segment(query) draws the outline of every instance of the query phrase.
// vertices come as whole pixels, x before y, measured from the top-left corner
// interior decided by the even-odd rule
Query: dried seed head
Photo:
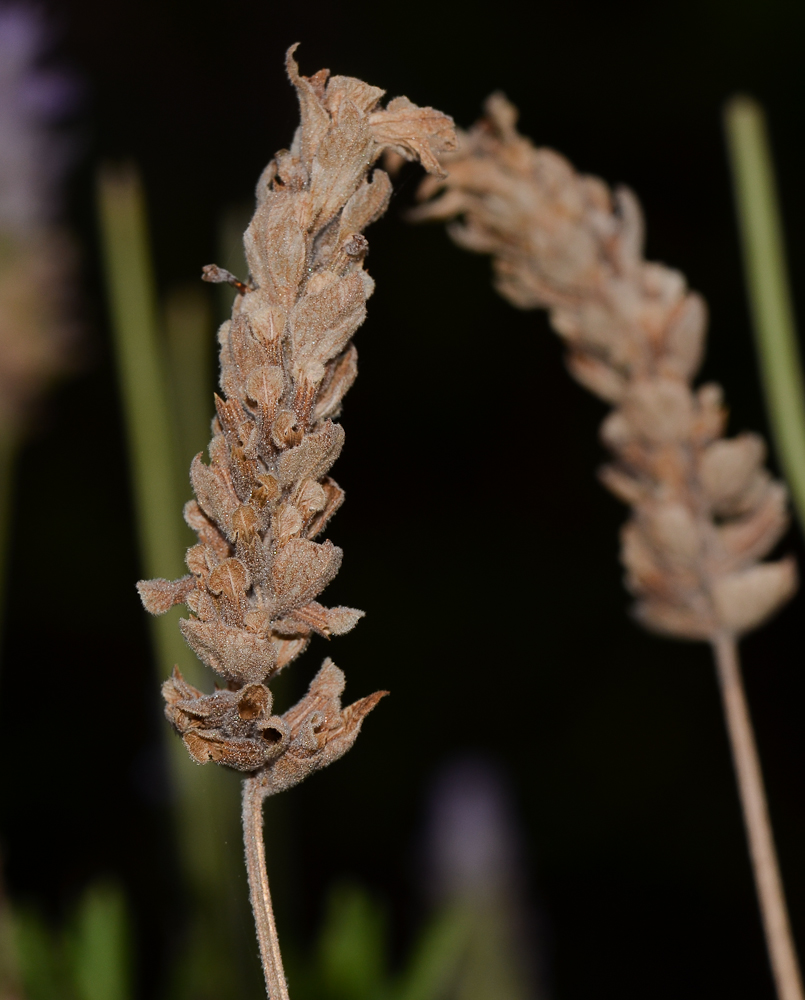
[[[764,469],[765,448],[759,436],[748,434],[723,440],[726,418],[720,386],[707,384],[694,391],[691,384],[702,359],[707,315],[703,299],[688,290],[680,272],[643,260],[643,218],[637,198],[625,188],[612,192],[599,179],[578,175],[566,160],[551,150],[537,148],[515,131],[516,111],[501,94],[488,100],[485,118],[461,138],[458,151],[441,158],[450,176],[424,180],[415,219],[451,219],[450,233],[460,245],[492,255],[497,287],[502,295],[521,308],[547,307],[553,326],[569,345],[568,368],[582,384],[615,407],[600,429],[602,438],[617,460],[600,474],[604,484],[634,509],[621,539],[627,586],[637,598],[636,615],[645,626],[680,638],[711,639],[720,633],[740,634],[762,623],[790,598],[797,584],[791,560],[756,565],[778,542],[788,522],[784,489]]]
[[[342,710],[343,675],[328,659],[304,699],[280,718],[273,716],[266,682],[302,652],[313,633],[328,637],[351,630],[363,613],[352,608],[324,608],[316,599],[338,571],[343,553],[330,542],[314,541],[343,501],[343,492],[327,475],[343,447],[344,430],[333,421],[358,370],[352,336],[363,321],[373,284],[363,267],[369,245],[361,230],[384,213],[392,189],[387,174],[373,166],[386,148],[422,162],[428,170],[440,170],[437,156],[454,146],[453,122],[441,113],[398,98],[382,109],[383,92],[358,80],[321,72],[309,78],[299,75],[291,48],[286,69],[299,97],[301,121],[290,149],[279,152],[258,182],[256,211],[243,239],[251,278],[242,282],[214,264],[204,268],[205,280],[234,284],[238,291],[231,318],[219,331],[222,397],[218,397],[208,465],[197,455],[190,470],[197,501],[186,506],[185,517],[199,538],[186,559],[191,575],[177,582],[151,581],[139,584],[144,605],[155,614],[184,601],[193,614],[181,623],[183,635],[196,654],[225,680],[227,688],[208,696],[187,686],[177,674],[164,685],[168,716],[196,762],[212,760],[242,771],[262,770],[266,790],[287,788],[344,753],[355,740],[363,718],[382,696],[377,693]]]

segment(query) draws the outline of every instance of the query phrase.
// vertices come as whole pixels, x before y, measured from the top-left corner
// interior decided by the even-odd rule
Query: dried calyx
[[[439,171],[437,156],[455,145],[451,119],[398,97],[382,108],[383,91],[355,79],[319,72],[309,78],[300,75],[290,49],[286,68],[300,100],[301,122],[290,150],[281,151],[267,166],[257,186],[257,209],[244,237],[250,280],[241,281],[214,265],[205,269],[206,280],[231,282],[239,291],[231,319],[219,329],[222,397],[217,397],[209,466],[197,455],[190,472],[196,499],[187,504],[184,516],[199,538],[186,555],[190,574],[179,581],[152,580],[138,585],[145,607],[156,615],[184,602],[193,615],[180,623],[184,637],[197,655],[223,678],[227,687],[206,696],[176,674],[163,685],[168,715],[196,762],[213,760],[244,772],[262,771],[266,791],[285,789],[343,754],[354,742],[363,719],[383,694],[376,693],[341,710],[344,675],[327,659],[301,702],[281,716],[273,715],[268,680],[300,654],[314,632],[327,638],[351,630],[363,613],[349,607],[324,608],[316,598],[337,573],[343,553],[329,541],[316,541],[343,500],[343,492],[328,473],[343,447],[344,431],[334,420],[357,373],[357,353],[349,341],[362,320],[374,283],[362,266],[369,246],[361,231],[385,212],[392,188],[386,172],[372,167],[385,148]]]
[[[548,308],[552,325],[568,346],[567,364],[574,378],[615,408],[602,425],[602,438],[617,458],[600,473],[608,488],[633,508],[622,534],[622,553],[628,589],[637,597],[636,615],[648,628],[684,639],[710,639],[723,634],[737,636],[761,624],[792,596],[797,584],[794,560],[758,563],[776,545],[788,523],[785,488],[764,470],[764,442],[752,433],[725,440],[726,413],[718,384],[691,388],[703,354],[707,312],[702,298],[688,289],[681,273],[643,258],[643,219],[637,198],[625,187],[613,192],[598,178],[578,174],[562,156],[548,149],[538,149],[516,131],[516,110],[499,94],[487,100],[485,117],[468,133],[460,134],[458,151],[442,158],[450,177],[424,180],[420,194],[427,201],[413,213],[419,219],[456,219],[449,228],[455,241],[469,250],[492,254],[498,291],[518,308]]]

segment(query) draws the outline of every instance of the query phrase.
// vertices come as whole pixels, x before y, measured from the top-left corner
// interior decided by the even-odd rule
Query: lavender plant
[[[430,108],[419,108],[402,96],[381,107],[382,89],[323,70],[308,78],[300,75],[291,48],[287,58],[287,71],[300,99],[301,122],[290,150],[278,152],[258,181],[256,211],[243,239],[251,276],[242,281],[213,264],[204,269],[207,281],[231,283],[238,291],[231,318],[219,330],[222,396],[217,397],[209,466],[197,455],[190,469],[196,499],[185,505],[185,519],[199,539],[187,552],[188,575],[176,581],[152,580],[138,584],[145,608],[158,615],[183,602],[192,614],[181,622],[182,634],[194,651],[227,685],[208,695],[187,683],[178,671],[163,685],[166,713],[196,763],[216,762],[243,773],[243,829],[250,889],[268,994],[273,998],[288,997],[269,892],[262,838],[262,803],[267,796],[291,787],[344,754],[355,741],[364,718],[384,694],[380,691],[342,708],[343,673],[327,658],[304,698],[281,716],[273,713],[269,680],[301,654],[314,633],[327,637],[350,631],[362,614],[354,608],[326,608],[315,600],[338,571],[342,553],[328,541],[316,541],[345,496],[328,473],[343,445],[344,431],[334,419],[357,373],[357,352],[349,340],[362,321],[373,284],[363,265],[369,247],[362,230],[385,212],[392,188],[387,173],[373,166],[386,148],[440,173],[437,156],[455,144],[451,119]]]

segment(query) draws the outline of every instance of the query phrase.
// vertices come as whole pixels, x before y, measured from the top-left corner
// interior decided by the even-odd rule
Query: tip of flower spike
[[[202,267],[202,281],[209,283],[226,283],[237,289],[241,295],[254,290],[248,283],[243,282],[238,279],[229,271],[215,264],[209,264]]]

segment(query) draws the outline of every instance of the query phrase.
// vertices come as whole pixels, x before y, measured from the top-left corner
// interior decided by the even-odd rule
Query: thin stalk
[[[263,839],[263,810],[264,792],[259,783],[259,776],[243,780],[242,817],[244,846],[250,893],[250,899],[254,915],[267,993],[269,1000],[289,1000],[269,888]]]
[[[801,528],[805,531],[805,389],[791,294],[788,280],[783,231],[775,182],[772,158],[763,109],[757,102],[747,97],[734,97],[725,107],[724,117],[750,306],[766,402],[772,433],[780,464],[793,496]]]
[[[721,634],[714,639],[712,644],[751,857],[754,876],[772,971],[779,1000],[803,1000],[803,988],[790,925],[768,809],[761,768],[741,675],[736,639],[731,634]]]

